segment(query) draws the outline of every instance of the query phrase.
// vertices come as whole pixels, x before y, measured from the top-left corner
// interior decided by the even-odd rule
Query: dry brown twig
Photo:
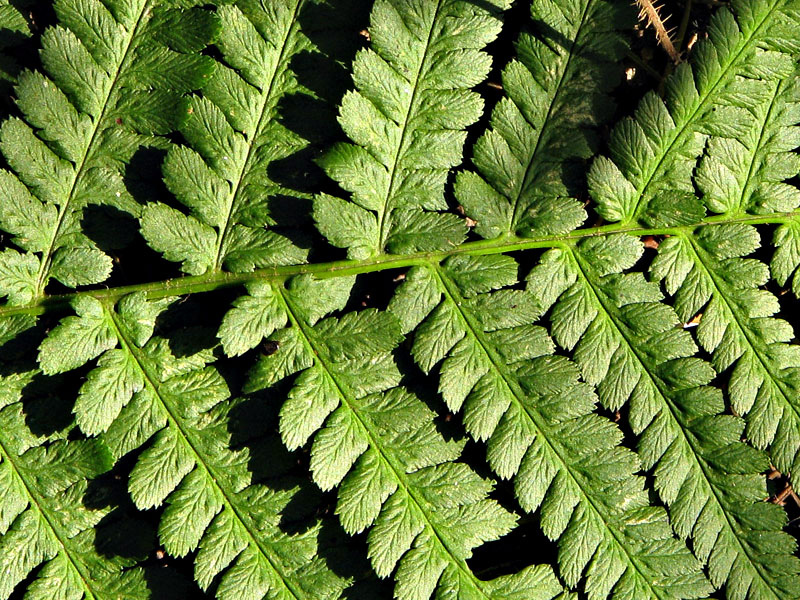
[[[783,489],[768,500],[773,503],[784,507],[790,499],[795,503],[797,507],[800,507],[800,498],[789,481],[785,481]],[[766,476],[768,480],[775,480],[783,477],[783,474],[772,466]]]
[[[672,40],[671,35],[672,32],[666,28],[666,22],[669,17],[663,20],[660,14],[661,6],[659,6],[652,0],[635,0],[635,4],[640,8],[639,18],[644,21],[654,29],[657,41],[669,55],[673,62],[677,63],[681,61],[681,57]]]

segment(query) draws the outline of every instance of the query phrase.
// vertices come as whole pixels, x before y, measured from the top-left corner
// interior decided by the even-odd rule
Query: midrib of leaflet
[[[265,547],[248,525],[229,492],[218,483],[219,479],[213,468],[206,463],[201,452],[191,438],[190,434],[181,426],[181,422],[174,409],[162,396],[159,391],[158,379],[148,366],[142,353],[124,332],[124,326],[119,323],[114,308],[107,303],[104,307],[107,318],[117,337],[121,348],[132,357],[144,379],[145,385],[157,400],[160,409],[167,423],[165,427],[173,429],[180,442],[189,452],[198,468],[205,474],[207,480],[216,490],[222,499],[222,509],[230,512],[245,532],[251,546],[256,549],[270,567],[270,580],[279,582],[279,586],[286,593],[297,600],[307,600],[306,596],[287,580],[282,574],[281,568],[275,564],[275,559]]]
[[[98,598],[92,591],[89,583],[92,579],[91,575],[83,572],[67,547],[65,540],[59,535],[58,530],[45,510],[43,510],[39,501],[32,491],[30,485],[11,458],[12,454],[4,445],[2,439],[0,439],[0,462],[8,462],[15,476],[21,484],[30,502],[29,507],[23,511],[17,518],[21,517],[27,510],[35,510],[39,518],[44,521],[48,530],[66,558],[70,567],[76,575],[86,596],[87,600],[94,600]],[[46,560],[54,560],[58,555]]]
[[[468,336],[472,337],[485,354],[491,366],[509,392],[521,414],[525,416],[536,432],[536,436],[547,449],[551,459],[556,457],[556,470],[565,472],[585,503],[617,546],[629,567],[635,572],[637,577],[651,592],[651,598],[665,598],[653,584],[649,577],[642,572],[634,557],[630,554],[621,532],[612,524],[614,520],[599,507],[597,502],[581,484],[569,462],[553,444],[550,438],[546,433],[549,428],[540,414],[523,401],[526,395],[514,376],[509,374],[502,361],[484,335],[474,317],[465,311],[462,306],[464,303],[454,283],[438,268],[428,265],[434,272],[445,300],[454,306]]]
[[[298,318],[283,291],[283,286],[277,286],[276,293],[289,320],[290,324],[300,332],[303,345],[335,387],[341,403],[355,419],[362,434],[371,448],[376,452],[382,462],[391,472],[398,485],[404,492],[422,519],[425,525],[433,534],[433,538],[440,549],[450,557],[450,563],[455,565],[471,584],[474,591],[478,592],[485,600],[490,600],[491,596],[481,587],[480,581],[468,568],[464,561],[457,558],[444,541],[430,519],[429,515],[423,510],[421,501],[414,492],[402,468],[388,454],[369,429],[364,421],[352,404],[346,393],[346,386],[341,383],[331,370],[320,352],[315,350],[312,340],[311,329],[303,325],[302,319]]]
[[[720,85],[728,81],[732,71],[739,66],[739,59],[744,55],[745,51],[753,48],[761,30],[771,22],[773,13],[786,2],[782,0],[777,0],[765,14],[764,18],[753,29],[750,34],[722,71],[720,75],[681,126],[675,128],[673,138],[664,148],[652,171],[646,177],[632,212],[630,223],[636,223],[640,216],[640,209],[647,206],[647,202],[644,201],[650,186],[654,184],[667,158],[672,156],[675,145],[686,136],[694,133],[693,127],[698,119],[702,116],[718,95],[716,93]]]
[[[73,197],[92,151],[94,143],[102,129],[108,109],[114,96],[120,76],[124,71],[129,62],[133,50],[137,44],[134,43],[141,28],[150,16],[149,4],[150,0],[146,0],[142,5],[135,24],[130,30],[125,42],[123,54],[109,86],[100,114],[94,122],[93,127],[84,152],[79,162],[75,164],[74,177],[70,190],[63,204],[60,206],[52,236],[48,249],[43,255],[39,273],[37,277],[37,297],[42,297],[46,286],[55,246],[60,235],[62,227]]]
[[[251,167],[251,163],[259,146],[258,141],[262,131],[262,127],[268,123],[272,114],[267,108],[275,99],[272,95],[277,81],[288,66],[285,62],[290,40],[293,33],[297,31],[297,20],[301,9],[305,4],[304,0],[298,0],[291,18],[288,21],[288,26],[282,40],[278,56],[268,84],[262,92],[257,112],[258,120],[249,142],[245,158],[237,175],[229,197],[223,229],[219,233],[215,253],[214,264],[217,271],[221,270],[224,259],[225,243],[232,224],[232,217],[234,213],[242,184]]]
[[[412,113],[416,106],[420,82],[432,40],[436,21],[440,11],[443,0],[436,0],[436,5],[420,62],[419,66],[414,76],[412,89],[407,110],[402,123],[402,129],[396,152],[392,162],[391,173],[383,206],[378,219],[379,245],[377,249],[379,253],[384,249],[388,236],[385,231],[386,227],[386,217],[392,210],[391,201],[394,194],[395,183],[399,168],[399,163],[401,156],[406,149],[406,141],[409,130],[409,124],[412,118]]]

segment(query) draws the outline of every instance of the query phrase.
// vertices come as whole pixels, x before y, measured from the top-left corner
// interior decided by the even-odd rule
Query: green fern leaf
[[[800,364],[792,346],[787,344],[795,337],[791,325],[782,319],[772,318],[779,308],[777,298],[770,293],[758,288],[769,279],[768,267],[755,259],[742,257],[760,246],[760,236],[753,226],[739,224],[710,228],[694,238],[676,237],[666,244],[652,267],[657,276],[664,272],[665,263],[672,263],[686,272],[666,276],[669,289],[675,293],[676,306],[682,319],[688,321],[701,314],[697,335],[700,344],[712,354],[715,368],[721,372],[733,366],[729,390],[733,410],[748,418],[747,437],[758,448],[769,448],[773,464],[782,471],[793,472],[798,468],[798,452],[800,421],[795,399],[797,395],[797,374]]]
[[[73,409],[78,425],[88,435],[96,435],[107,430],[125,406],[145,388],[145,376],[127,349],[126,343],[120,336],[119,328],[100,302],[90,297],[76,299],[74,305],[77,315],[66,318],[48,334],[40,346],[39,364],[43,372],[48,375],[66,372],[78,368],[97,357],[96,365],[81,388]],[[120,319],[128,323],[135,323],[137,328],[132,335],[140,346],[146,343],[153,331],[155,317],[170,304],[170,299],[148,303],[142,293],[122,298],[118,307]]]
[[[219,7],[221,31],[216,43],[224,59],[203,89],[203,96],[191,98],[180,130],[190,145],[172,147],[163,164],[165,183],[190,214],[157,202],[148,206],[142,218],[142,233],[150,245],[170,260],[182,263],[183,272],[197,274],[223,269],[240,272],[273,265],[296,264],[306,261],[309,244],[302,230],[304,206],[309,203],[309,188],[280,182],[288,176],[264,177],[265,172],[314,147],[280,119],[281,103],[298,96],[313,100],[316,96],[290,67],[299,60],[333,61],[348,53],[346,47],[327,54],[311,40],[324,30],[343,25],[347,14],[347,5],[340,6],[330,23],[314,23],[314,11],[330,7],[326,1],[282,0],[267,4],[245,1]]]
[[[582,242],[574,252],[553,250],[532,273],[531,284],[548,281],[553,288],[541,298],[547,307],[557,298],[551,312],[554,337],[561,347],[571,350],[586,380],[596,385],[602,403],[614,411],[627,403],[632,430],[639,436],[638,451],[645,469],[653,471],[657,493],[670,508],[671,524],[681,538],[691,537],[695,554],[709,565],[710,578],[716,587],[728,582],[728,589],[749,589],[753,598],[776,598],[796,591],[799,562],[792,555],[796,543],[781,530],[787,521],[781,508],[761,502],[767,493],[761,472],[769,466],[765,455],[741,443],[743,422],[723,413],[724,403],[719,390],[707,386],[716,375],[712,367],[694,356],[696,349],[689,333],[675,327],[681,323],[672,309],[663,303],[657,284],[645,281],[640,273],[625,273],[642,255],[641,243],[632,237],[619,236]],[[780,555],[783,568],[776,573],[769,565]],[[762,549],[759,540],[770,537],[770,550]]]
[[[663,74],[649,34],[631,36],[633,8],[621,0],[288,0],[199,3],[194,0],[57,0],[50,8],[0,0],[0,55],[19,57],[22,71],[0,58],[0,84],[14,82],[17,105],[0,125],[0,297],[0,557],[0,597],[302,599],[680,600],[713,596],[733,600],[775,600],[800,596],[794,480],[800,463],[799,358],[793,325],[800,266],[797,0],[733,0],[727,6],[688,2],[674,44],[681,58]]]
[[[106,331],[109,342],[83,386],[74,406],[78,422],[87,435],[104,432],[103,438],[116,458],[147,444],[131,472],[127,485],[134,504],[142,510],[165,506],[158,532],[160,541],[171,555],[181,557],[196,550],[195,577],[204,590],[216,582],[216,594],[219,599],[264,596],[268,591],[282,598],[337,598],[348,581],[331,572],[318,555],[319,524],[296,536],[280,531],[280,516],[289,502],[302,502],[309,494],[300,482],[285,481],[290,487],[280,492],[255,480],[247,466],[251,454],[273,449],[268,438],[255,444],[254,449],[229,449],[227,425],[230,415],[244,401],[230,398],[228,385],[217,370],[206,365],[215,359],[214,352],[204,348],[202,331],[188,330],[182,342],[152,336],[156,317],[166,309],[173,299],[146,301],[141,293],[123,298],[114,309],[95,300],[88,301],[92,309],[66,319],[47,336],[40,350],[40,364],[51,365],[53,351],[75,353],[77,346],[94,337],[83,332],[87,325]],[[182,344],[197,348],[193,353],[176,355],[172,347],[180,348]],[[98,346],[81,355],[90,359],[98,355]],[[289,556],[282,548],[287,545],[302,556]],[[281,475],[279,463],[272,477]],[[60,368],[78,366],[72,363]]]
[[[612,423],[592,412],[596,399],[590,386],[580,382],[577,368],[565,358],[552,356],[553,346],[545,331],[533,324],[546,309],[532,292],[497,288],[517,281],[506,276],[515,261],[506,257],[506,270],[498,271],[496,257],[452,258],[415,276],[409,291],[401,289],[395,299],[418,294],[421,280],[432,289],[423,296],[433,299],[414,315],[414,321],[422,321],[414,335],[412,355],[425,372],[438,368],[440,393],[451,410],[462,412],[465,427],[478,440],[487,440],[487,458],[494,471],[502,478],[514,477],[516,497],[524,511],[540,510],[541,527],[547,536],[558,541],[561,576],[571,588],[584,578],[589,597],[671,597],[678,598],[703,597],[711,589],[687,549],[673,537],[664,511],[649,505],[641,479],[633,475],[638,469],[638,458],[620,446],[621,435]],[[526,339],[528,343],[510,347],[503,343],[516,338]],[[463,277],[467,261],[474,272],[470,278]],[[402,299],[392,308],[407,305]],[[668,574],[679,571],[683,574],[676,578]],[[475,279],[484,280],[476,290]]]
[[[487,498],[493,484],[479,477],[468,465],[457,462],[463,444],[445,440],[432,424],[435,414],[410,392],[398,386],[400,373],[389,355],[401,338],[400,326],[391,313],[368,310],[317,321],[325,312],[314,309],[310,319],[304,284],[271,291],[281,304],[271,302],[272,319],[292,325],[273,334],[269,341],[277,345],[275,352],[260,359],[252,371],[246,388],[254,391],[299,371],[281,411],[281,437],[290,451],[302,446],[312,437],[310,467],[313,478],[323,491],[339,487],[336,511],[345,530],[353,535],[370,528],[367,538],[371,563],[380,578],[395,574],[395,598],[422,599],[437,594],[466,593],[479,598],[510,598],[526,589],[523,578],[513,582],[483,582],[476,577],[465,563],[476,546],[500,537],[515,526],[515,517]],[[542,582],[541,598],[552,598],[560,589],[553,575],[538,569],[537,580]],[[328,311],[341,305],[342,289],[332,289]],[[238,300],[226,317],[234,317],[254,296]],[[318,281],[318,288],[330,287]]]
[[[89,487],[91,479],[107,471],[113,462],[107,447],[98,440],[64,440],[68,430],[59,430],[48,436],[37,435],[27,432],[25,412],[21,400],[24,388],[37,384],[35,371],[18,370],[2,377],[3,390],[0,414],[0,490],[2,497],[0,508],[0,567],[4,576],[0,579],[0,598],[8,599],[21,582],[28,578],[26,597],[34,599],[57,598],[96,599],[114,597],[124,589],[125,597],[140,599],[149,598],[148,584],[152,579],[140,568],[135,566],[145,545],[146,525],[140,523],[138,534],[129,537],[127,557],[104,555],[102,539],[115,533],[123,522],[114,516],[120,505],[115,503],[93,508]],[[175,588],[167,597],[180,597],[179,588]]]
[[[795,405],[797,361],[788,343],[795,336],[789,323],[772,317],[778,310],[778,300],[771,293],[757,288],[769,280],[769,268],[756,259],[742,258],[760,247],[760,236],[754,227],[742,223],[709,227],[692,235],[683,232],[662,242],[650,270],[656,278],[664,281],[668,292],[674,295],[677,313],[686,323],[698,316],[697,338],[702,347],[711,352],[715,369],[721,373],[733,366],[728,390],[734,411],[748,416],[746,436],[757,448],[769,448],[772,464],[786,472],[796,470],[798,451],[798,413]],[[797,161],[789,151],[796,146],[792,135],[798,121],[795,108],[796,76],[783,81],[742,81],[754,95],[747,110],[728,107],[731,123],[736,115],[739,134],[736,139],[719,135],[710,138],[695,180],[710,211],[736,215],[746,212],[764,213],[794,209],[797,205],[783,180],[797,173]],[[798,564],[793,560],[784,560],[785,569],[769,578],[765,558],[761,558],[760,577],[751,586],[758,598],[798,594]],[[764,522],[774,523],[774,552],[792,554],[797,544],[777,531],[785,524],[782,512],[772,510],[776,514]],[[751,493],[752,501],[758,501],[765,494],[761,485]],[[754,464],[753,473],[764,469]],[[738,507],[726,509],[734,514]],[[760,525],[755,530],[763,536]],[[755,538],[756,532],[746,535]]]
[[[800,196],[794,187],[783,182],[800,173],[800,165],[794,151],[797,146],[798,105],[800,101],[800,79],[793,73],[788,77],[776,80],[760,80],[737,78],[736,83],[740,90],[729,102],[720,101],[718,110],[723,110],[737,123],[736,132],[741,135],[734,138],[716,135],[709,138],[703,158],[697,169],[695,180],[707,207],[711,212],[721,214],[738,214],[742,213],[763,214],[789,212],[800,206]]]
[[[353,77],[357,90],[346,94],[341,104],[339,122],[353,143],[335,145],[319,162],[324,171],[352,195],[351,205],[325,194],[315,199],[314,215],[321,232],[336,246],[347,248],[350,258],[362,258],[384,252],[405,253],[452,248],[465,238],[465,225],[452,215],[434,212],[446,209],[443,193],[449,170],[461,162],[466,127],[478,120],[484,104],[478,95],[468,89],[484,80],[490,67],[490,57],[480,50],[497,36],[500,26],[500,12],[509,5],[504,1],[469,4],[447,0],[425,3],[413,3],[379,0],[372,9],[370,35],[373,48],[361,51],[353,62]]]
[[[581,162],[593,156],[596,146],[596,127],[608,119],[614,107],[607,94],[616,85],[619,75],[615,66],[624,51],[623,38],[614,30],[628,26],[631,15],[630,8],[623,3],[589,0],[572,0],[556,3],[549,0],[536,0],[531,7],[535,33],[524,33],[517,42],[516,48],[519,58],[506,66],[503,72],[503,88],[506,95],[493,110],[490,129],[475,143],[472,161],[481,174],[465,171],[459,172],[455,188],[456,197],[465,210],[476,222],[475,231],[483,237],[491,239],[511,232],[522,236],[563,234],[579,226],[586,217],[582,206],[572,198],[580,181]]]
[[[666,84],[666,97],[663,101],[653,93],[646,95],[632,118],[621,121],[612,132],[609,143],[612,159],[601,157],[594,162],[588,176],[590,189],[599,213],[607,220],[628,223],[652,222],[655,214],[684,194],[694,195],[692,176],[696,161],[702,152],[706,134],[733,137],[745,132],[748,117],[740,103],[751,91],[750,78],[773,79],[792,75],[794,68],[791,56],[794,46],[789,32],[796,18],[792,1],[773,1],[743,0],[734,4],[735,13],[727,9],[716,12],[709,27],[709,38],[697,44],[692,63],[681,63]],[[681,213],[668,218],[669,224],[681,224]],[[734,100],[721,103],[719,99],[728,97]],[[662,214],[656,226],[665,224]]]
[[[0,254],[0,293],[18,305],[41,295],[51,277],[70,288],[102,282],[111,274],[112,262],[105,250],[119,247],[130,234],[130,223],[118,218],[110,230],[85,231],[81,222],[89,205],[135,217],[141,209],[124,184],[121,169],[141,146],[165,144],[153,135],[171,131],[182,93],[197,87],[207,77],[213,65],[208,58],[195,55],[217,29],[213,14],[194,8],[191,19],[165,36],[163,20],[186,15],[184,9],[152,6],[148,0],[137,1],[115,14],[99,1],[81,2],[65,0],[54,3],[61,25],[47,29],[42,36],[42,61],[49,75],[27,71],[20,75],[16,88],[18,105],[25,117],[6,120],[0,130],[0,147],[13,172],[2,172],[2,195],[11,197],[0,212],[0,227],[14,236],[13,241],[25,254],[10,248]],[[186,25],[196,28],[187,32]]]

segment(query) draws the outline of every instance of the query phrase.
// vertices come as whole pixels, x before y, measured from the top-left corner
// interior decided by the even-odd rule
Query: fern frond
[[[617,31],[630,25],[630,7],[623,3],[600,0],[571,0],[564,2],[537,0],[532,4],[533,32],[522,34],[516,44],[518,59],[512,61],[503,71],[503,89],[507,94],[493,110],[490,129],[474,144],[472,161],[480,175],[466,170],[458,173],[454,192],[458,201],[476,222],[475,231],[485,239],[512,233],[526,237],[567,233],[584,222],[587,215],[579,202],[571,198],[579,188],[585,161],[596,152],[598,127],[613,114],[613,104],[607,94],[619,80],[617,65],[625,49],[622,37]]]
[[[490,57],[480,50],[496,37],[501,27],[500,14],[511,3],[505,0],[468,3],[451,0],[412,3],[393,0],[377,0],[371,14],[371,49],[360,51],[353,62],[355,90],[344,95],[338,120],[353,143],[337,144],[318,161],[327,174],[353,195],[350,202],[324,194],[315,199],[314,217],[320,230],[334,246],[347,249],[350,258],[363,258],[388,251],[393,254],[453,248],[465,239],[466,225],[454,215],[434,212],[447,209],[443,191],[450,169],[460,164],[467,127],[479,119],[484,103],[477,93],[468,89],[484,80],[491,65]]]
[[[43,37],[30,17],[42,59],[20,58],[35,69],[14,75],[19,106],[0,132],[0,440],[0,598],[166,598],[159,576],[195,581],[172,595],[230,600],[444,600],[685,600],[712,596],[738,600],[800,598],[800,558],[790,499],[800,460],[800,361],[790,312],[797,299],[775,290],[788,284],[800,292],[799,73],[800,0],[733,0],[723,7],[689,6],[705,39],[665,81],[663,100],[652,91],[612,130],[605,123],[645,82],[617,83],[626,59],[636,60],[625,39],[636,13],[629,0],[534,0],[510,10],[511,0],[227,0],[207,6],[195,0],[55,0]],[[478,92],[495,55],[505,65],[491,116]],[[458,173],[469,129],[486,119],[465,171]],[[0,1],[0,29],[23,25]],[[532,544],[528,527],[539,527],[550,545]],[[130,548],[109,547],[131,527]],[[525,21],[500,30],[506,12]],[[177,268],[186,276],[157,281]]]
[[[45,372],[54,373],[77,367],[103,352],[81,389],[74,407],[79,424],[88,434],[100,433],[117,458],[147,443],[131,473],[128,484],[132,500],[142,510],[166,505],[159,529],[159,537],[167,552],[180,557],[196,550],[195,578],[203,590],[215,584],[218,599],[261,597],[269,591],[280,598],[337,599],[349,582],[325,567],[323,557],[318,555],[319,523],[295,535],[284,533],[279,526],[288,502],[301,502],[307,491],[296,481],[280,492],[258,482],[248,466],[250,449],[231,449],[228,422],[237,402],[229,401],[230,389],[219,371],[207,365],[215,360],[215,353],[203,345],[196,332],[177,342],[152,336],[156,318],[172,300],[147,301],[142,293],[123,298],[115,308],[95,301],[75,304],[78,316],[65,318],[41,343],[39,361]],[[66,355],[81,358],[64,361]],[[292,547],[291,555],[282,549]]]
[[[171,131],[182,94],[201,85],[213,65],[210,59],[196,55],[217,29],[213,14],[201,9],[170,8],[168,2],[157,6],[149,0],[138,0],[112,11],[99,1],[60,0],[54,4],[60,24],[42,33],[42,61],[48,74],[27,71],[18,76],[17,101],[25,119],[10,118],[0,127],[0,149],[14,172],[0,171],[0,191],[4,198],[0,212],[0,227],[10,234],[18,249],[10,248],[0,253],[0,294],[16,305],[41,296],[51,278],[70,288],[103,282],[111,273],[112,261],[106,251],[123,245],[132,233],[130,223],[141,209],[123,182],[122,167],[142,145],[164,145],[164,140],[153,136]],[[93,217],[85,211],[90,205],[97,209]],[[94,218],[94,226],[81,223]],[[110,218],[115,211],[124,216]]]
[[[572,352],[587,381],[597,385],[602,404],[615,411],[628,403],[628,419],[638,439],[637,448],[645,469],[653,471],[656,491],[669,507],[672,526],[682,539],[692,538],[694,554],[709,565],[709,576],[716,587],[726,584],[730,597],[740,597],[738,590],[748,590],[749,598],[777,598],[797,594],[799,562],[792,555],[797,544],[782,530],[787,518],[781,507],[763,502],[767,495],[763,471],[768,468],[767,456],[740,442],[744,423],[738,418],[723,414],[725,406],[720,391],[708,385],[716,374],[709,364],[694,356],[697,351],[689,333],[676,327],[681,323],[672,309],[664,303],[657,284],[646,282],[640,273],[625,273],[642,255],[641,241],[627,235],[581,242],[573,251],[552,250],[533,272],[530,281],[545,307],[552,305],[551,317],[553,335],[561,347]]]
[[[732,215],[747,213],[763,215],[790,212],[800,205],[800,191],[784,182],[800,173],[800,159],[793,151],[797,148],[800,119],[800,78],[795,72],[786,78],[774,80],[736,78],[740,94],[728,98],[724,97],[717,103],[715,112],[723,110],[729,131],[710,137],[695,176],[696,183],[706,207],[714,213]]]
[[[216,43],[224,59],[203,89],[203,97],[193,97],[187,106],[188,115],[179,129],[190,145],[172,147],[163,165],[165,183],[191,214],[187,215],[162,203],[149,204],[142,217],[142,233],[150,245],[171,261],[182,262],[182,270],[193,275],[223,269],[240,272],[273,265],[305,263],[310,242],[298,227],[310,219],[310,181],[300,187],[285,182],[290,176],[276,172],[290,158],[315,147],[281,122],[281,103],[313,101],[317,95],[301,83],[293,66],[300,61],[335,61],[337,55],[327,56],[309,37],[312,29],[317,38],[326,30],[345,27],[346,5],[333,9],[326,1],[283,0],[266,3],[244,1],[218,8],[222,28]],[[320,20],[324,13],[327,23],[315,23],[314,19]],[[317,131],[317,137],[324,140],[325,136]]]
[[[703,347],[713,354],[714,367],[721,372],[733,366],[729,388],[731,403],[737,414],[748,415],[747,438],[758,448],[770,448],[770,455],[776,467],[787,473],[796,473],[800,467],[800,410],[796,399],[800,383],[800,360],[796,346],[787,344],[795,337],[791,324],[772,316],[779,311],[778,299],[768,291],[758,288],[769,280],[768,267],[756,259],[742,258],[760,246],[760,236],[755,228],[743,224],[714,227],[695,236],[677,236],[665,244],[653,266],[654,275],[665,279],[669,291],[675,294],[676,304],[681,316],[699,314],[697,337]]]
[[[769,268],[755,258],[742,258],[760,247],[760,235],[754,227],[742,224],[712,227],[694,236],[677,235],[663,242],[651,269],[655,277],[664,280],[668,291],[674,295],[679,316],[686,322],[698,315],[697,337],[702,347],[712,353],[715,369],[720,373],[733,366],[728,390],[733,409],[748,418],[747,439],[757,447],[769,449],[773,464],[781,471],[794,474],[800,469],[800,407],[796,401],[800,387],[800,356],[795,345],[787,344],[795,338],[792,326],[783,319],[773,318],[779,309],[778,299],[769,291],[758,289],[769,280]]]
[[[36,383],[36,371],[15,370],[4,375],[0,383],[0,405],[5,406],[0,412],[0,574],[0,598],[6,600],[16,593],[24,592],[26,598],[41,599],[52,598],[99,599],[115,597],[124,591],[126,598],[145,599],[149,597],[148,581],[143,570],[136,565],[144,531],[140,523],[138,534],[128,538],[126,557],[114,555],[102,549],[104,533],[111,531],[121,523],[111,515],[118,508],[114,503],[100,502],[98,492],[89,490],[89,480],[108,470],[113,462],[108,450],[100,440],[65,440],[68,430],[60,430],[49,436],[33,434],[29,429],[21,400],[23,388],[33,385],[43,394],[43,387]]]
[[[150,395],[146,390],[146,376],[138,365],[109,311],[97,299],[81,298],[72,304],[77,315],[67,317],[51,330],[40,345],[38,361],[44,374],[51,375],[72,371],[97,358],[96,365],[81,387],[73,408],[78,426],[86,435],[96,435],[106,431],[127,404],[138,394]],[[156,318],[174,299],[147,302],[144,293],[124,297],[118,304],[118,318],[125,321],[132,330],[133,342],[141,346],[149,340],[153,333]]]
[[[578,368],[566,358],[552,356],[554,348],[544,329],[533,324],[544,311],[532,292],[500,288],[516,283],[518,266],[512,258],[502,256],[450,258],[441,265],[413,272],[389,308],[407,316],[404,329],[416,327],[412,355],[426,373],[439,365],[439,391],[452,411],[461,411],[466,428],[477,440],[487,440],[489,465],[503,478],[514,477],[516,496],[524,511],[539,511],[543,532],[558,543],[561,576],[571,588],[584,578],[588,595],[594,598],[700,598],[711,590],[698,564],[683,544],[674,538],[664,510],[650,505],[641,478],[634,475],[639,468],[637,456],[620,445],[622,435],[610,421],[592,412],[597,398],[590,386],[579,381]]]
[[[693,50],[691,64],[683,62],[667,80],[665,101],[651,91],[643,99],[632,118],[624,119],[613,130],[609,143],[611,159],[602,157],[595,160],[589,173],[589,188],[601,216],[607,220],[656,226],[683,224],[700,220],[703,216],[686,196],[694,197],[693,173],[696,161],[703,151],[706,135],[738,136],[741,120],[737,112],[750,104],[751,79],[774,80],[794,73],[794,61],[791,55],[796,45],[791,32],[798,24],[793,0],[743,0],[734,4],[735,13],[725,7],[713,15],[706,40],[699,41]]]
[[[778,298],[766,290],[758,289],[769,281],[769,268],[757,259],[743,258],[761,247],[760,233],[752,226],[741,223],[715,226],[695,232],[683,231],[662,242],[650,272],[665,283],[668,293],[674,296],[678,315],[686,322],[699,316],[697,338],[703,348],[712,353],[714,368],[721,373],[733,366],[728,390],[733,408],[739,414],[748,416],[747,438],[758,448],[769,448],[773,464],[784,473],[795,473],[800,467],[800,407],[796,400],[800,384],[800,356],[789,342],[795,337],[790,323],[773,317],[780,309]],[[800,173],[800,161],[793,151],[797,147],[800,118],[800,81],[795,74],[779,82],[749,80],[745,108],[726,106],[727,120],[737,133],[736,137],[719,135],[710,138],[695,179],[705,204],[711,211],[733,216],[748,212],[759,214],[784,213],[800,206],[800,193],[784,181]],[[784,246],[780,246],[772,263],[782,284],[792,271]],[[787,240],[791,219],[776,232],[776,239]]]
[[[515,526],[516,518],[486,497],[494,485],[478,476],[468,465],[458,462],[463,443],[445,440],[433,423],[435,414],[411,392],[399,387],[400,373],[390,354],[401,339],[400,327],[391,313],[369,310],[318,320],[331,310],[342,307],[349,294],[349,286],[340,280],[332,283],[301,277],[285,289],[251,286],[251,295],[240,298],[226,317],[219,333],[227,352],[235,354],[267,337],[276,350],[260,359],[252,371],[246,388],[253,390],[274,384],[291,375],[296,376],[281,410],[281,437],[291,451],[305,444],[313,434],[310,467],[312,476],[323,491],[339,487],[336,511],[345,530],[352,535],[368,529],[369,559],[380,578],[395,574],[395,598],[424,600],[434,594],[463,594],[480,598],[512,598],[529,590],[528,577],[537,582],[537,597],[552,598],[562,590],[550,569],[538,568],[511,580],[483,582],[473,574],[466,563],[476,545],[499,538]],[[244,346],[231,334],[246,330]]]

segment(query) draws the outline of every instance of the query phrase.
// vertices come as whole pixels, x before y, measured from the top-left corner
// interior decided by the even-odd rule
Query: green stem
[[[639,237],[648,236],[690,234],[695,228],[733,223],[764,224],[784,224],[800,217],[800,211],[766,215],[737,214],[733,216],[716,215],[692,225],[660,228],[650,228],[629,224],[612,224],[591,228],[575,230],[567,234],[525,238],[511,235],[494,239],[469,242],[448,250],[400,255],[382,254],[362,261],[348,260],[264,268],[248,273],[215,272],[197,276],[184,277],[106,289],[97,289],[43,297],[24,305],[0,306],[0,319],[16,315],[36,316],[67,305],[76,297],[87,296],[102,300],[114,301],[130,293],[143,291],[152,299],[213,291],[261,280],[281,282],[300,274],[313,274],[320,279],[369,273],[440,262],[449,256],[461,254],[485,255],[506,253],[532,249],[547,249],[566,244],[573,244],[584,238],[608,236],[623,233]]]
[[[686,0],[686,4],[677,36],[676,35],[675,43],[676,49],[680,52],[683,46],[691,14],[693,2],[692,0]]]

